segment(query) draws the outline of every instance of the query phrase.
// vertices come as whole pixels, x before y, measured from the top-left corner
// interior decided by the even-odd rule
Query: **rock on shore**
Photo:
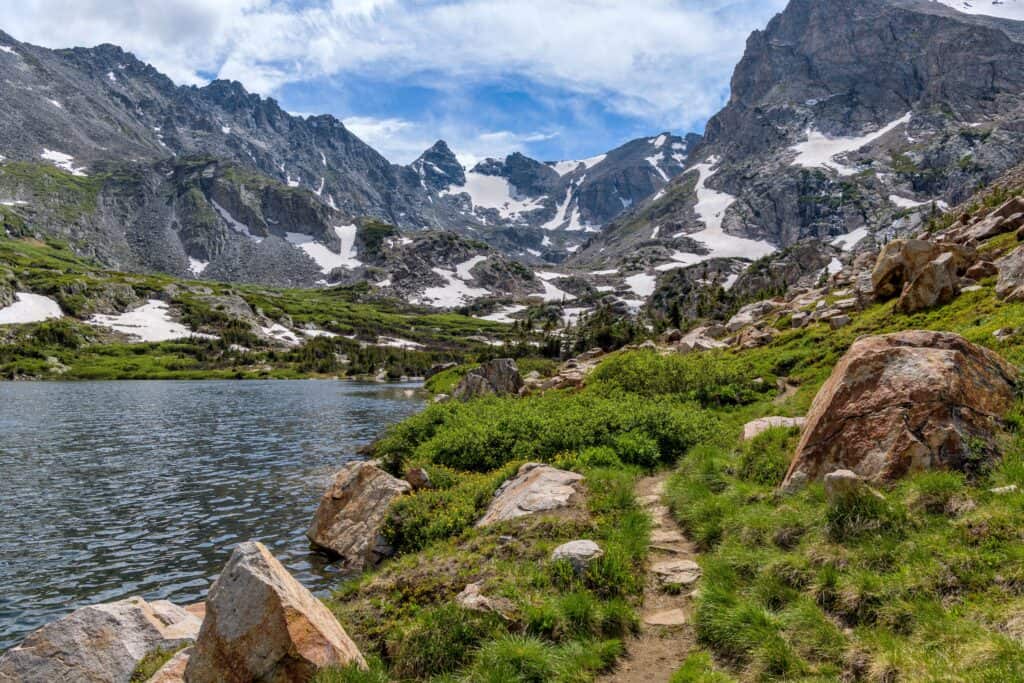
[[[392,551],[381,534],[389,506],[394,499],[411,491],[413,487],[407,482],[396,478],[369,462],[354,462],[346,465],[339,471],[323,496],[307,534],[314,546],[339,557],[345,568],[351,571],[361,571],[376,564],[382,559],[391,555]]]
[[[185,680],[189,683],[250,683],[254,680],[281,683],[305,683],[321,668],[355,663],[362,667],[366,666],[362,655],[333,615],[322,603],[292,577],[261,543],[245,542],[236,547],[229,561],[209,592],[206,615],[185,671]]]
[[[200,619],[183,608],[166,601],[147,602],[141,598],[135,597],[115,602],[87,606],[30,634],[24,642],[0,656],[0,683],[54,683],[60,681],[79,683],[106,683],[127,681],[135,667],[146,655],[159,649],[170,650],[193,641],[200,630]]]

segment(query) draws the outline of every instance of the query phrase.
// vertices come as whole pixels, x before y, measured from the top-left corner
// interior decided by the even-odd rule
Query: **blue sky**
[[[0,27],[18,39],[55,48],[111,42],[125,47],[181,83],[202,83],[215,76],[240,80],[249,90],[277,98],[285,109],[297,113],[330,113],[342,119],[355,132],[395,162],[408,163],[438,138],[446,139],[465,162],[520,150],[542,160],[583,158],[600,153],[630,139],[669,130],[678,133],[702,130],[707,118],[725,103],[732,67],[742,54],[746,36],[784,8],[783,0],[272,0],[25,0],[0,5]]]

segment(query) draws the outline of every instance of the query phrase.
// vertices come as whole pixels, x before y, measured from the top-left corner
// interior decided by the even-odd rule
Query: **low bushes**
[[[406,462],[439,464],[463,471],[489,472],[512,460],[552,462],[562,453],[584,451],[593,447],[609,447],[623,463],[647,466],[673,461],[716,429],[717,420],[697,406],[668,397],[647,398],[631,394],[613,393],[605,395],[585,392],[578,394],[551,393],[526,399],[493,398],[465,403],[446,403],[432,406],[421,414],[389,430],[376,446],[376,454],[385,459],[390,469],[399,472]]]

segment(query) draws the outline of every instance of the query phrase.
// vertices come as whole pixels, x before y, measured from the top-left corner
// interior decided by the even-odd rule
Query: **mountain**
[[[427,192],[433,223],[486,239],[491,244],[528,262],[559,262],[582,245],[590,234],[595,233],[630,207],[654,195],[683,170],[690,150],[698,144],[701,136],[691,135],[684,138],[665,133],[654,137],[635,139],[605,154],[579,161],[540,162],[517,152],[502,159],[487,159],[470,168],[464,168],[444,141],[439,141],[408,167],[408,173]]]
[[[464,169],[445,143],[440,142],[407,167],[390,163],[331,116],[293,116],[272,100],[248,93],[240,83],[218,80],[203,87],[179,87],[153,68],[115,46],[51,50],[21,43],[0,31],[0,64],[6,76],[0,83],[0,209],[25,224],[21,232],[64,239],[79,253],[116,268],[223,280],[303,287],[362,279],[393,284],[395,293],[417,297],[413,281],[423,288],[447,282],[433,268],[456,264],[445,257],[412,276],[406,268],[394,279],[387,270],[417,249],[395,240],[377,243],[386,254],[365,252],[364,226],[392,225],[429,252],[437,247],[436,231],[449,231],[464,239],[448,241],[456,258],[484,245],[500,271],[525,276],[508,288],[487,295],[509,295],[538,285],[511,261],[558,262],[583,243],[585,231],[597,230],[625,209],[654,193],[680,172],[692,142],[666,135],[634,141],[595,159],[582,162],[542,163],[517,154]]]
[[[569,260],[571,266],[584,269],[619,267],[625,273],[638,270],[660,277],[667,271],[695,267],[711,259],[727,259],[736,277],[750,263],[810,239],[815,262],[848,259],[853,244],[871,235],[880,240],[915,230],[931,213],[960,202],[1024,159],[1024,23],[975,13],[985,11],[989,4],[914,0],[794,0],[762,30],[753,33],[733,74],[730,102],[708,122],[703,142],[691,152],[687,170],[650,199],[613,222]],[[1017,5],[992,4],[992,12],[1015,13]],[[971,15],[956,10],[970,6]]]

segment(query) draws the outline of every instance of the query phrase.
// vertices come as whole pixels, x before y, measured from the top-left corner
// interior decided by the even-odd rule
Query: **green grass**
[[[18,288],[54,298],[68,316],[84,319],[99,311],[122,310],[151,297],[169,300],[193,329],[220,336],[220,341],[186,340],[156,344],[128,344],[106,331],[71,320],[0,328],[0,378],[83,379],[291,378],[372,375],[383,369],[390,378],[423,375],[435,363],[483,359],[493,355],[492,347],[466,339],[479,335],[502,339],[510,335],[509,327],[452,313],[432,313],[390,300],[367,301],[362,287],[319,290],[282,289],[211,282],[194,283],[160,275],[132,274],[108,270],[78,257],[62,243],[0,237],[0,273],[9,270]],[[291,352],[262,344],[248,325],[214,306],[211,297],[237,296],[273,320],[289,319],[295,327],[312,326],[335,333],[335,338],[318,338]],[[372,346],[379,336],[398,337],[424,344],[422,351]],[[532,362],[545,368],[543,361]]]

